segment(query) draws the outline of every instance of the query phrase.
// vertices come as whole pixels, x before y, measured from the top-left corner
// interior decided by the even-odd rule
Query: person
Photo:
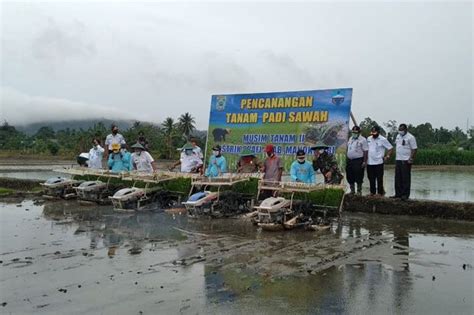
[[[138,138],[137,143],[139,143],[144,147],[147,152],[149,151],[149,143],[145,137],[143,130],[138,133]]]
[[[348,142],[347,154],[346,163],[346,170],[347,180],[349,184],[350,188],[350,193],[355,194],[356,190],[355,186],[357,183],[357,194],[362,196],[362,186],[364,175],[364,169],[367,164],[368,152],[368,146],[366,138],[361,135],[361,128],[358,126],[354,126],[352,129],[351,136]]]
[[[197,143],[197,139],[195,138],[191,138],[190,142],[193,147],[193,150],[196,155],[202,160],[204,158],[203,155],[201,148],[199,147]]]
[[[237,163],[237,173],[254,173],[258,172],[261,168],[262,164],[258,158],[257,158],[253,152],[248,149],[243,149],[240,154],[240,157]]]
[[[219,145],[215,145],[212,149],[212,155],[209,160],[209,164],[206,169],[205,174],[206,177],[216,177],[222,174],[223,173],[227,172],[227,163],[225,158],[221,153],[221,146]]]
[[[276,155],[275,150],[273,144],[267,144],[264,149],[267,156],[264,162],[263,167],[263,171],[264,175],[263,177],[264,181],[275,182],[280,182],[282,177],[283,171],[283,164],[280,158]]]
[[[342,182],[343,176],[339,169],[335,156],[328,152],[328,146],[320,142],[310,148],[314,151],[313,167],[314,171],[320,171],[324,178],[326,184],[338,185]]]
[[[117,142],[112,145],[112,152],[109,156],[108,161],[108,166],[111,171],[115,173],[126,172],[131,171],[131,157],[130,153],[126,149],[126,144],[119,145]]]
[[[181,150],[180,160],[175,163],[171,168],[170,166],[170,171],[174,169],[176,166],[181,165],[181,172],[186,173],[199,173],[203,166],[203,162],[202,159],[198,157],[197,153],[194,152],[194,147],[190,144],[186,144]]]
[[[299,149],[296,154],[296,160],[292,163],[290,171],[291,180],[295,182],[299,182],[311,184],[311,183],[315,183],[315,172],[311,163],[306,160],[306,155],[303,149]]]
[[[89,158],[88,167],[92,169],[102,169],[102,162],[104,151],[104,150],[100,145],[100,141],[98,138],[94,138],[93,141],[93,146],[89,152]]]
[[[409,132],[406,124],[400,124],[395,142],[396,144],[396,156],[395,179],[395,194],[392,198],[399,198],[403,200],[409,199],[411,186],[411,168],[417,152],[417,145],[416,138]]]
[[[136,143],[130,147],[135,150],[131,156],[132,164],[133,168],[139,172],[148,173],[154,173],[157,169],[156,163],[151,155],[145,149],[140,143]]]
[[[383,185],[384,166],[384,162],[390,159],[392,153],[393,147],[387,139],[380,134],[380,130],[381,130],[379,126],[374,126],[371,130],[371,136],[367,137],[368,148],[368,152],[367,175],[369,180],[370,188],[370,195],[375,196],[377,192],[381,196],[385,196],[385,191]]]
[[[108,155],[112,153],[112,144],[116,143],[120,145],[126,143],[125,139],[124,139],[123,135],[120,134],[119,131],[118,127],[114,124],[112,124],[111,127],[111,134],[107,135],[104,145],[108,148],[105,151],[105,157],[106,161],[108,159]]]

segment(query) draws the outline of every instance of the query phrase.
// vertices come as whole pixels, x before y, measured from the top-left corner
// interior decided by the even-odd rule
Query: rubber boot
[[[355,194],[355,185],[353,184],[351,185],[350,186],[350,194]]]

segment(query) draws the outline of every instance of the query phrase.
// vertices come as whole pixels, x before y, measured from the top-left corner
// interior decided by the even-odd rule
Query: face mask
[[[191,150],[185,150],[185,155],[189,156],[192,155],[193,151]]]
[[[141,155],[141,151],[135,151],[135,154],[139,156]]]
[[[353,132],[352,133],[352,137],[355,139],[357,139],[359,135],[359,133]]]
[[[113,131],[112,129],[112,132],[114,135],[118,133],[118,129],[114,129]]]
[[[406,131],[400,131],[399,129],[398,134],[402,136],[406,135]]]
[[[216,156],[220,155],[220,151],[212,151],[213,155]]]
[[[373,138],[376,138],[380,135],[377,133],[371,133],[371,134]]]

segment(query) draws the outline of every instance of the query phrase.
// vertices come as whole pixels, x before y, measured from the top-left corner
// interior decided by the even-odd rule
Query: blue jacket
[[[219,176],[219,173],[223,173],[227,172],[227,163],[225,157],[221,155],[220,157],[211,156],[209,160],[209,164],[208,164],[206,169],[205,176],[210,177],[214,177]]]
[[[306,163],[301,164],[297,161],[294,161],[291,166],[290,174],[291,176],[292,181],[297,181],[305,183],[314,183],[316,182],[315,177],[315,172],[311,163],[307,161],[304,162]]]
[[[122,152],[120,153],[110,153],[108,161],[108,165],[112,172],[127,172],[131,170],[132,169],[131,160],[131,154],[128,152]]]

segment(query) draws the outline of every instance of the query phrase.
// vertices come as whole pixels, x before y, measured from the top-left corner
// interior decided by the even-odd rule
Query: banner
[[[352,93],[352,88],[340,89],[266,93],[247,94],[217,95],[212,95],[206,154],[208,158],[214,145],[219,144],[228,163],[229,171],[235,171],[240,152],[244,149],[249,149],[259,157],[263,159],[265,145],[272,143],[275,147],[275,151],[283,160],[285,164],[285,171],[288,171],[298,149],[304,149],[310,161],[311,146],[317,143],[323,143],[329,146],[331,152],[335,154],[338,161],[342,165],[345,160],[349,128],[349,118],[351,109]]]

